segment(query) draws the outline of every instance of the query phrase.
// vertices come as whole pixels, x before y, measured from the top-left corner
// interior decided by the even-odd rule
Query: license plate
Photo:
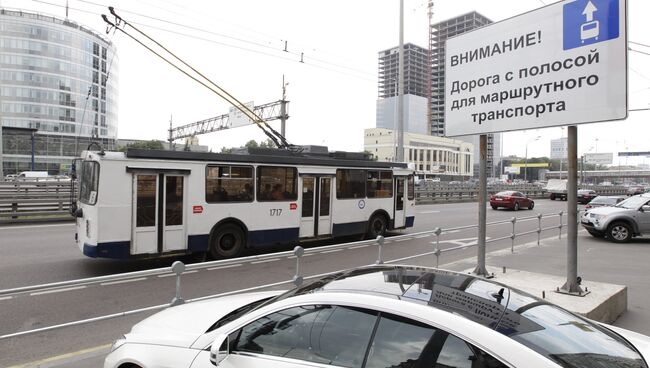
[[[500,198],[495,198],[496,201],[502,201],[502,199]]]

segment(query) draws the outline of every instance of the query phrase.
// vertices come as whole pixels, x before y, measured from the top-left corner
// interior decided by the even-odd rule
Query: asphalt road
[[[173,277],[142,277],[128,282],[98,284],[47,292],[35,292],[0,298],[0,335],[168,303],[174,295],[175,282]],[[174,259],[154,261],[119,261],[84,258],[73,242],[74,227],[71,223],[0,228],[0,289],[169,266]],[[105,345],[129,330],[132,325],[149,314],[151,312],[0,341],[0,366],[30,362]],[[234,266],[200,270],[183,276],[183,297],[187,299],[271,283],[289,280],[294,275],[295,259],[278,258],[267,262],[244,262]],[[477,203],[459,203],[455,204],[416,206],[416,226],[408,232],[415,233],[439,227],[443,229],[439,247],[443,249],[476,243],[476,229],[443,231],[450,228],[477,224]],[[301,267],[303,275],[313,275],[373,263],[377,258],[377,248],[373,246],[352,246],[340,251],[325,251],[305,257]],[[415,235],[409,239],[388,240],[383,252],[384,259],[395,259],[431,251],[435,243],[435,235]],[[566,209],[566,202],[538,200],[534,211],[523,211],[488,210],[488,222],[533,216],[539,213],[557,213]],[[441,264],[475,256],[476,248],[443,254]],[[488,227],[488,237],[493,239],[509,235],[513,226],[508,223]],[[517,223],[517,232],[533,230],[539,225],[536,220]],[[488,249],[493,250],[511,246],[508,239],[489,244]],[[543,227],[557,226],[559,219],[555,217],[543,220]],[[536,240],[536,233],[517,239],[518,244]],[[553,229],[544,233],[542,237],[557,236],[559,230]],[[426,264],[435,266],[435,257],[426,256]],[[90,351],[91,359],[97,359]]]

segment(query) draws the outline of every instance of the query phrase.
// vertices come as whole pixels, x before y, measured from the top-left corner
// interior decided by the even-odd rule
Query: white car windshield
[[[650,198],[638,196],[634,196],[627,199],[621,202],[614,207],[616,207],[628,209],[637,209],[648,202]]]

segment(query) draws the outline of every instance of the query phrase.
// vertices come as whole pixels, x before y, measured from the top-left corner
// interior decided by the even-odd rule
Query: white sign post
[[[231,128],[244,126],[254,123],[251,119],[237,108],[232,106],[229,109],[229,114],[228,118],[229,120],[229,124]],[[242,104],[247,107],[252,111],[254,110],[254,102],[250,101]]]
[[[626,119],[628,109],[627,82],[626,0],[578,0],[559,2],[449,39],[446,44],[445,89],[445,136],[457,136],[550,127],[622,119]]]
[[[627,0],[565,0],[449,39],[446,43],[445,72],[445,136],[480,135],[479,217],[477,266],[474,273],[485,276],[486,179],[485,168],[488,133],[551,127],[568,125],[567,240],[567,281],[558,291],[573,295],[585,295],[578,283],[577,264],[577,124],[624,119],[628,112],[627,79]]]

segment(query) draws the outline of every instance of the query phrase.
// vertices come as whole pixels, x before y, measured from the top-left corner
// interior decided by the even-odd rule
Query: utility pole
[[[283,74],[282,81],[282,93],[281,108],[280,112],[281,128],[281,135],[286,138],[286,103],[287,105],[286,96],[286,87],[288,83],[289,82],[285,83],[285,78]]]
[[[168,129],[169,134],[168,141],[169,142],[168,147],[169,150],[172,150],[173,143],[173,139],[172,132],[173,131],[172,126],[172,115],[170,115],[169,126],[169,131]]]
[[[399,25],[399,45],[398,68],[398,85],[399,89],[398,94],[398,137],[396,161],[399,162],[404,162],[404,120],[403,122],[404,114],[404,36],[404,0],[400,0],[400,5],[399,14],[400,18]]]

